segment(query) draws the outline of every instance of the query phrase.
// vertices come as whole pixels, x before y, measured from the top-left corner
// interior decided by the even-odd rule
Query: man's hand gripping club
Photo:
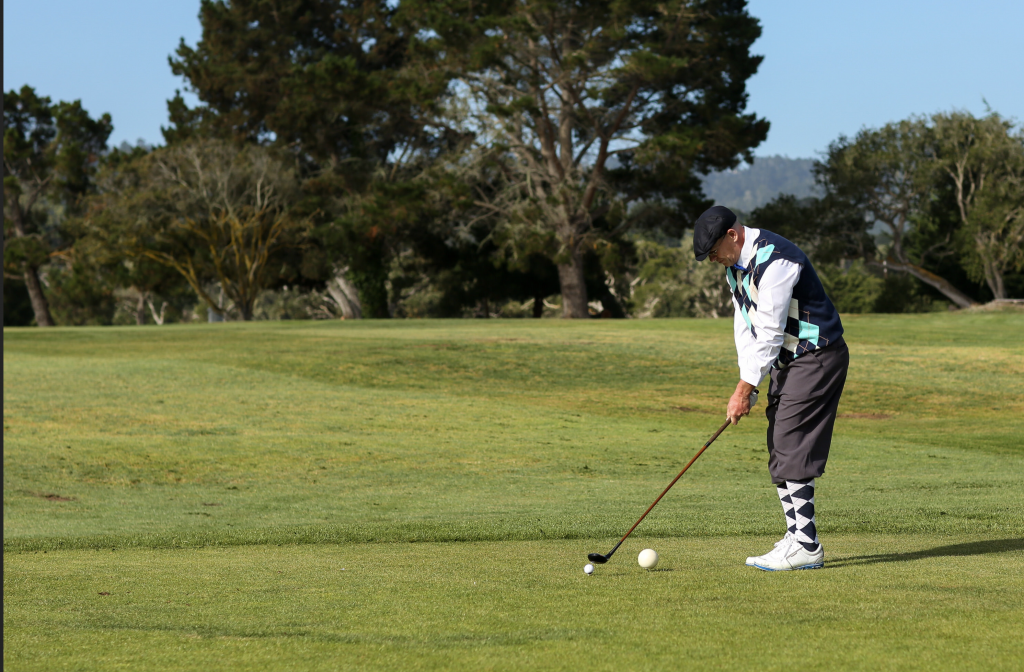
[[[727,411],[727,419],[734,425],[738,424],[741,417],[748,415],[751,409],[756,403],[758,396],[758,390],[752,385],[740,379],[735,391],[728,402]]]

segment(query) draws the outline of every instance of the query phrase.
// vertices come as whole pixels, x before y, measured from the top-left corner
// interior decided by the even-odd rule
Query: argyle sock
[[[796,532],[796,518],[795,509],[789,491],[787,483],[785,482],[776,485],[779,498],[783,508],[786,520],[788,533],[790,536],[794,536]]]
[[[796,541],[802,544],[806,550],[812,552],[817,550],[819,546],[815,521],[814,494],[814,478],[803,481],[787,481],[788,491],[794,508],[795,518],[795,535]]]

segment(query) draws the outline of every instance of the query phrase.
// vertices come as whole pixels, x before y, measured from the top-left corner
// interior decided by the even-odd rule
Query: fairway
[[[765,573],[743,566],[744,557],[765,552],[784,530],[778,501],[767,475],[763,407],[724,433],[655,509],[607,565],[585,577],[586,552],[606,552],[718,426],[737,377],[731,320],[563,321],[545,320],[268,322],[135,328],[5,329],[4,336],[4,659],[6,669],[398,669],[791,670],[799,650],[799,666],[826,669],[1021,669],[1024,604],[1024,317],[1018,312],[843,317],[852,358],[827,474],[818,481],[818,522],[827,562],[820,572]],[[649,546],[663,558],[654,572],[638,568],[635,555]]]

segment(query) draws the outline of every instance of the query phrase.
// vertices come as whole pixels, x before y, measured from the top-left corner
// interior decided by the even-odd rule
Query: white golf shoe
[[[749,557],[746,560],[746,566],[755,566],[764,564],[770,562],[783,551],[790,543],[793,537],[788,531],[784,537],[774,544],[773,550],[761,556]]]
[[[746,564],[766,571],[782,571],[823,568],[824,563],[824,554],[823,547],[819,544],[817,549],[812,552],[805,549],[803,545],[795,541],[789,534],[778,542],[773,550],[762,556],[747,558]]]

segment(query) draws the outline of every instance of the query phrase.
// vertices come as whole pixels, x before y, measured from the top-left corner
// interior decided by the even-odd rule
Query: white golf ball
[[[584,572],[589,575],[593,573],[594,571],[594,566],[591,564],[586,564],[584,568]]]
[[[653,569],[657,564],[659,560],[658,554],[652,549],[645,549],[638,555],[638,562],[641,567],[647,569]]]

